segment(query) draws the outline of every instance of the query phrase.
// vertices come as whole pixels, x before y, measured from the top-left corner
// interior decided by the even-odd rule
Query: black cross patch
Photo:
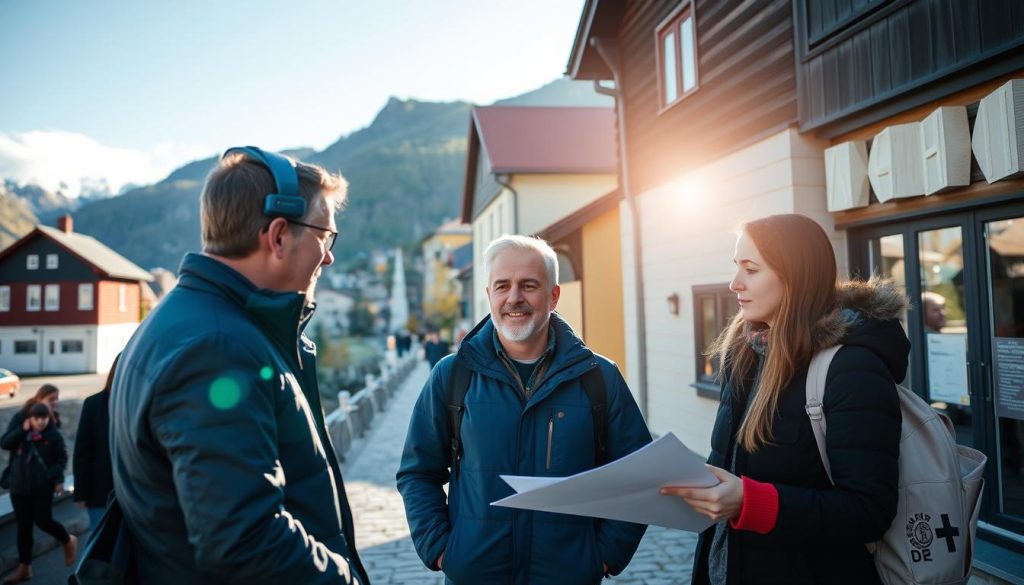
[[[942,527],[935,530],[936,538],[941,539],[945,539],[947,544],[948,552],[952,553],[956,551],[954,537],[958,537],[960,533],[958,527],[952,526],[950,523],[948,514],[941,514]]]

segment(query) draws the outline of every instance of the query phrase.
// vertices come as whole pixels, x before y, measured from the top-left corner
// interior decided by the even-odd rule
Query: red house
[[[59,218],[56,229],[42,225],[0,252],[0,366],[20,374],[101,372],[108,370],[115,355],[121,350],[140,322],[142,289],[153,278],[150,274],[90,236],[74,233],[71,215]]]

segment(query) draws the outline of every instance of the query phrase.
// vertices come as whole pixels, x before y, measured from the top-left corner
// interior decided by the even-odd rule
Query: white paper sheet
[[[497,506],[595,517],[657,525],[700,533],[712,524],[709,518],[693,510],[680,497],[660,495],[659,488],[667,486],[712,487],[720,482],[704,467],[704,459],[692,452],[671,432],[635,452],[609,464],[565,478],[500,476],[518,493],[490,504]]]

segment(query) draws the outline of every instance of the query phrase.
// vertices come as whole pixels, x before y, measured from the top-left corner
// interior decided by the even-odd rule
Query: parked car
[[[15,374],[9,370],[0,368],[0,394],[6,393],[10,398],[14,398],[20,387],[20,378]]]

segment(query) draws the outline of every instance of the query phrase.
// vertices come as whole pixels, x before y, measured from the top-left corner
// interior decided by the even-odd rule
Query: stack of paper
[[[712,487],[720,482],[704,467],[704,459],[692,452],[670,432],[632,454],[600,467],[565,478],[509,476],[500,476],[518,493],[492,503],[497,506],[595,517],[662,526],[696,532],[702,531],[712,524],[709,518],[693,510],[680,497],[660,495],[659,488],[667,486]]]

